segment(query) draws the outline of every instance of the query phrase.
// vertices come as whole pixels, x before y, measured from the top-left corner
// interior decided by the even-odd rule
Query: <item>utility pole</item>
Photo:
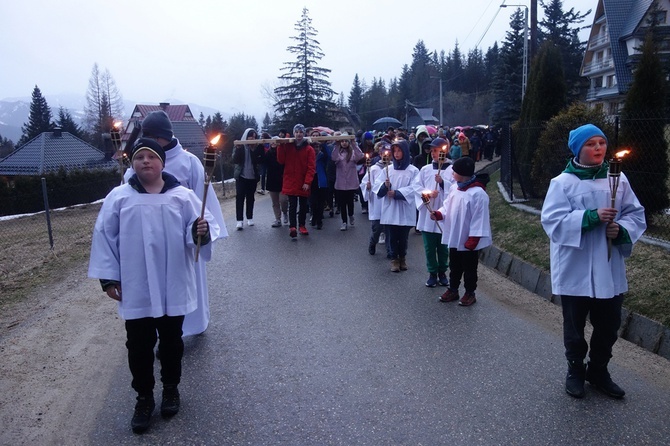
[[[431,76],[431,79],[438,79],[439,81],[439,101],[440,117],[439,122],[440,120],[440,126],[443,126],[443,91],[442,86],[443,80],[438,76]]]

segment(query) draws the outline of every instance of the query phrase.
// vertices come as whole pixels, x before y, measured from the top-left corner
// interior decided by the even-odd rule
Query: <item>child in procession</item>
[[[448,281],[446,273],[448,267],[449,251],[448,245],[442,244],[442,229],[436,221],[430,218],[430,213],[429,209],[434,210],[440,207],[454,182],[451,162],[446,156],[449,151],[449,142],[442,138],[435,138],[430,144],[430,153],[432,162],[422,167],[419,173],[415,202],[419,213],[416,228],[421,231],[429,276],[425,283],[426,287],[435,287],[438,283],[442,286],[448,286]],[[429,199],[428,205],[424,204],[423,194],[426,194]]]
[[[365,154],[369,157],[370,167],[366,169],[366,173],[362,179],[360,187],[363,200],[367,202],[368,214],[368,218],[371,224],[371,232],[369,240],[368,251],[370,255],[376,254],[376,245],[379,243],[385,243],[386,238],[385,233],[385,227],[380,223],[381,217],[381,200],[376,194],[372,193],[372,187],[384,174],[384,169],[390,162],[391,147],[379,141],[375,146],[374,152]],[[390,259],[390,251],[387,244],[387,255]],[[378,153],[382,156],[373,157],[374,153]]]
[[[416,190],[416,184],[419,170],[411,164],[411,160],[408,142],[403,139],[393,140],[391,145],[392,155],[392,165],[384,168],[384,174],[380,175],[374,184],[372,190],[381,200],[381,216],[380,223],[386,226],[388,236],[386,242],[389,246],[391,254],[391,272],[398,272],[408,270],[406,259],[409,231],[416,225],[416,207],[414,203]]]
[[[443,222],[442,243],[449,247],[449,261],[450,271],[448,288],[438,299],[443,302],[459,301],[460,306],[470,306],[476,302],[475,292],[478,278],[477,274],[479,250],[490,246],[492,242],[489,213],[489,198],[485,189],[486,185],[489,181],[489,174],[474,174],[475,162],[471,157],[461,157],[452,164],[453,176],[456,183],[452,185],[441,208],[432,214],[430,218]],[[459,299],[459,289],[461,278],[464,282],[465,292]]]
[[[163,388],[161,416],[170,417],[178,412],[180,404],[179,386],[181,375],[181,364],[183,353],[182,326],[185,315],[197,308],[195,264],[194,259],[197,242],[201,241],[200,258],[208,261],[211,255],[210,242],[218,238],[219,226],[208,211],[205,219],[200,218],[201,202],[194,192],[180,185],[174,176],[163,171],[166,155],[161,145],[152,139],[141,138],[132,146],[131,161],[134,173],[127,183],[113,189],[106,197],[95,224],[92,242],[88,276],[99,279],[106,294],[118,302],[119,315],[124,319],[127,336],[128,361],[132,377],[132,386],[138,395],[131,426],[134,433],[141,433],[148,429],[155,405],[153,392],[155,381],[153,372],[154,350],[158,337]]]
[[[633,244],[638,241],[646,229],[645,213],[625,174],[621,172],[614,205],[611,202],[611,192],[608,177],[609,164],[605,159],[607,148],[607,139],[601,129],[590,123],[570,131],[568,145],[574,156],[561,174],[551,180],[541,213],[541,223],[550,240],[550,254],[552,293],[560,297],[563,314],[563,336],[568,369],[565,385],[566,392],[576,398],[583,398],[585,381],[611,397],[623,398],[626,392],[613,381],[607,367],[612,355],[612,348],[617,339],[620,325],[623,295],[628,289],[625,259],[631,255]],[[584,333],[587,315],[593,327],[589,345]],[[589,357],[588,365],[583,364],[588,351]]]

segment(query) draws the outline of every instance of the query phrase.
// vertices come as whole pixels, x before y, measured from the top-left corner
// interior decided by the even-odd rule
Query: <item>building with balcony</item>
[[[633,72],[639,55],[639,51],[651,22],[654,18],[659,27],[659,35],[663,37],[663,41],[658,48],[663,58],[670,56],[670,26],[668,26],[668,11],[670,11],[670,0],[656,0],[658,8],[652,8],[654,0],[599,0],[581,68],[581,75],[589,79],[590,84],[586,99],[589,106],[600,108],[608,115],[617,115],[623,105],[627,93],[633,80]]]

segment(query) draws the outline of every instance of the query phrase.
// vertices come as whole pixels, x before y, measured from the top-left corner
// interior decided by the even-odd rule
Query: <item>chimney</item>
[[[160,108],[165,111],[167,112],[167,109],[170,104],[171,103],[165,102],[161,102],[163,103],[159,103]]]
[[[55,127],[53,130],[53,137],[57,138],[61,138],[62,136],[62,129],[59,127]]]

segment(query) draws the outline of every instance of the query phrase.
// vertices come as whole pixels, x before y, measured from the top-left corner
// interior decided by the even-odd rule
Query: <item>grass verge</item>
[[[639,242],[633,248],[633,254],[627,261],[629,291],[624,298],[624,306],[631,311],[662,323],[665,327],[670,327],[670,275],[670,251],[660,247]],[[499,170],[491,175],[491,182],[487,188],[490,199],[490,208],[493,242],[497,247],[538,267],[547,272],[550,270],[549,251],[549,241],[541,225],[539,216],[520,210],[506,202],[499,192],[497,186],[500,176]]]

